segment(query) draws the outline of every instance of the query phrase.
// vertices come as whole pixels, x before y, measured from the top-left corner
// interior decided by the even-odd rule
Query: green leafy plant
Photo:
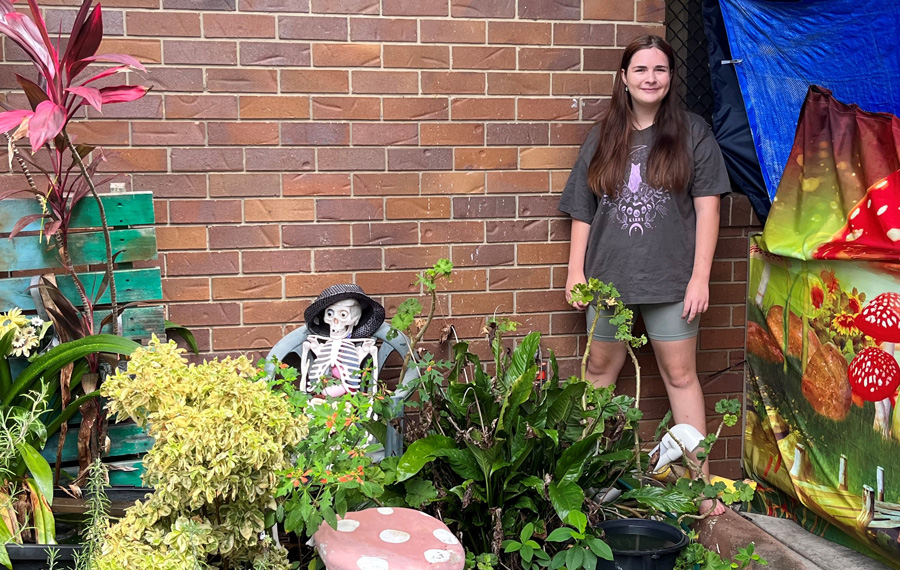
[[[87,521],[86,528],[83,534],[83,548],[75,554],[75,570],[93,570],[97,558],[101,555],[106,533],[109,528],[109,512],[110,502],[106,492],[108,481],[107,467],[97,458],[91,465],[87,482],[86,517]]]
[[[767,561],[754,552],[755,544],[751,542],[747,547],[740,548],[733,561],[723,558],[717,553],[705,547],[697,541],[697,533],[693,531],[688,535],[692,542],[679,554],[674,570],[721,570],[738,570],[769,565]]]
[[[125,517],[109,529],[104,549],[95,566],[100,570],[131,568],[187,569],[194,568],[236,568],[262,561],[274,568],[289,568],[285,551],[258,537],[266,528],[267,515],[277,509],[276,490],[280,473],[290,468],[290,455],[307,433],[306,418],[295,416],[284,397],[272,391],[247,358],[215,360],[189,366],[174,342],[164,344],[154,337],[146,348],[135,350],[126,370],[108,378],[101,390],[112,413],[133,419],[138,425],[146,428],[156,441],[144,459],[144,482],[156,491],[127,510]]]

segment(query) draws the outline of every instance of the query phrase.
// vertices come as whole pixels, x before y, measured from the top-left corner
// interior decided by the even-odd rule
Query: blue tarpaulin
[[[900,3],[896,0],[800,0],[792,2],[764,0],[721,0],[721,9],[733,58],[740,61],[735,66],[769,197],[773,199],[792,146],[801,106],[811,85],[820,85],[832,91],[836,99],[857,105],[867,111],[900,114],[900,50],[896,36],[900,28]]]

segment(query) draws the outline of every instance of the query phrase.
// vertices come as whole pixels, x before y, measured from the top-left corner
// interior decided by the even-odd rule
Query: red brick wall
[[[106,39],[100,52],[129,52],[146,63],[150,73],[141,80],[154,88],[141,102],[107,107],[88,128],[76,129],[83,141],[104,145],[110,158],[105,170],[127,172],[130,188],[155,192],[161,264],[170,319],[191,327],[205,352],[265,351],[300,322],[308,301],[329,284],[352,281],[383,300],[389,314],[405,298],[420,291],[411,285],[416,271],[445,256],[458,268],[449,290],[441,292],[440,317],[454,324],[461,338],[477,338],[486,314],[505,314],[545,334],[545,341],[573,372],[582,349],[582,316],[566,307],[563,295],[569,223],[554,208],[581,140],[609,94],[621,47],[640,33],[663,33],[664,0],[104,0]],[[745,198],[724,202],[722,236],[713,273],[712,308],[704,318],[699,363],[709,401],[741,391],[746,247],[751,215]],[[642,352],[645,374],[645,407],[649,418],[660,419],[668,404],[650,350]],[[43,1],[51,30],[69,26],[77,0]],[[717,470],[734,474],[740,445],[738,428],[716,452]],[[21,56],[7,42],[0,89],[13,90]],[[710,379],[709,375],[733,365],[737,368]]]

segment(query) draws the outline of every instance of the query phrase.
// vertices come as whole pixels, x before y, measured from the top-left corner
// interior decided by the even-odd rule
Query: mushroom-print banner
[[[900,258],[875,264],[866,259],[806,260],[773,256],[757,236],[750,253],[747,312],[747,357],[748,367],[746,429],[743,454],[745,471],[762,483],[755,507],[762,513],[793,517],[811,530],[861,549],[892,567],[900,569],[900,408],[897,404],[900,379]]]

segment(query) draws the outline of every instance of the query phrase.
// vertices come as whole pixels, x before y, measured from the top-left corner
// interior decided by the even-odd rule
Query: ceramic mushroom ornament
[[[881,344],[882,348],[868,348],[860,352],[851,363],[850,370],[867,353],[867,357],[860,362],[874,362],[881,366],[874,369],[874,373],[882,377],[871,380],[888,386],[893,376],[898,377],[891,390],[867,390],[857,391],[854,387],[854,393],[866,400],[875,402],[876,413],[874,427],[886,437],[890,437],[891,417],[891,397],[895,395],[900,378],[900,368],[894,356],[896,342],[900,342],[900,293],[888,292],[879,295],[870,301],[855,319],[855,325],[859,330]],[[877,399],[872,399],[873,392],[881,396]],[[880,353],[876,358],[873,351]],[[851,374],[851,384],[853,379]]]

